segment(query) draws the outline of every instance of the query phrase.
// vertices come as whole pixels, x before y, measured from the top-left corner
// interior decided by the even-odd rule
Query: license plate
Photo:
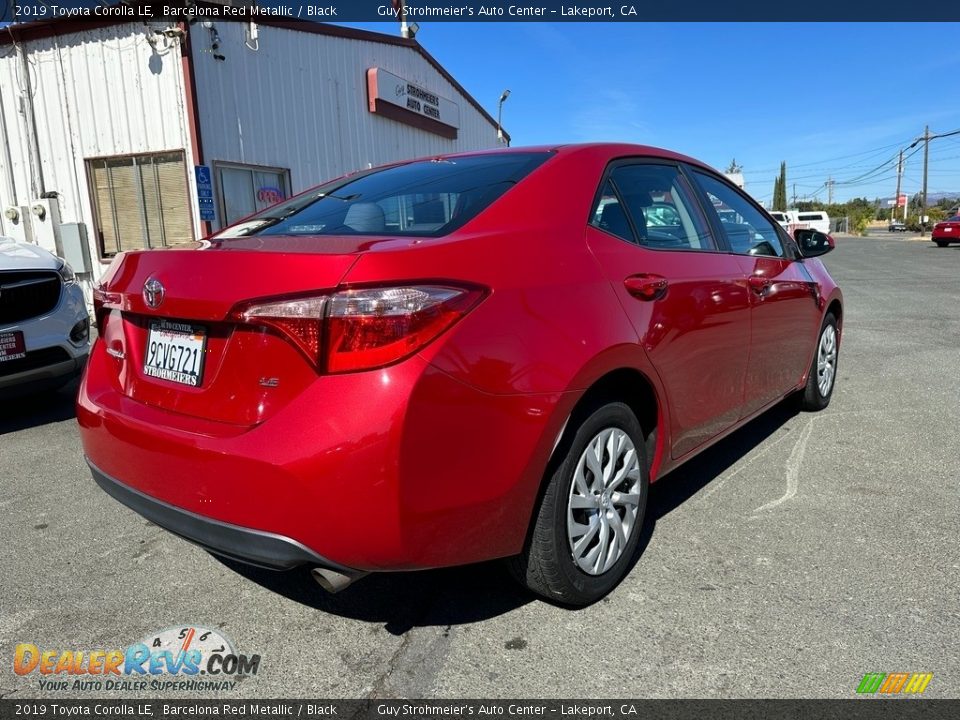
[[[946,232],[952,232],[953,228],[949,226],[947,227],[945,227],[944,230]]]
[[[22,331],[10,331],[6,332],[0,332],[0,362],[9,361],[20,359],[26,356],[24,337]]]
[[[189,324],[167,321],[150,323],[145,351],[143,371],[145,375],[198,388],[202,383],[207,337],[205,328]]]

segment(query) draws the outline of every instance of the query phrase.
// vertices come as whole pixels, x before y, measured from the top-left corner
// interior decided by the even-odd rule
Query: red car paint
[[[960,215],[956,215],[937,223],[933,228],[931,235],[933,241],[939,245],[943,246],[953,243],[960,243]]]
[[[84,451],[93,466],[128,488],[201,517],[291,539],[338,566],[361,571],[424,568],[462,564],[517,554],[524,543],[548,460],[577,403],[610,373],[651,391],[657,423],[650,476],[652,481],[804,385],[827,309],[840,316],[841,292],[818,258],[795,260],[734,254],[721,248],[711,253],[643,249],[587,224],[607,164],[618,158],[651,158],[714,172],[690,158],[650,147],[607,144],[534,149],[553,155],[466,224],[441,237],[346,236],[246,238],[220,243],[215,238],[190,248],[129,252],[117,260],[97,291],[100,329],[80,390],[77,407]],[[333,372],[276,328],[242,322],[240,313],[253,301],[395,285],[453,286],[473,295],[439,336],[407,357],[375,369]],[[148,324],[160,317],[204,325],[208,334],[203,383],[195,389],[144,375],[143,364]],[[166,295],[159,309],[147,306],[142,290],[149,278],[162,279]]]

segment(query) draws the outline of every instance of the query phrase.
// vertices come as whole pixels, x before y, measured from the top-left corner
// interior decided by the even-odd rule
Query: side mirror
[[[794,237],[803,257],[815,257],[823,255],[835,248],[835,241],[830,235],[809,229],[798,229],[794,231]]]

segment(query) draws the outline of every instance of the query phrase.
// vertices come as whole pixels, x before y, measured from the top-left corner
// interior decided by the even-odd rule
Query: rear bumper
[[[102,488],[162,527],[221,554],[250,563],[280,568],[303,564],[357,572],[421,569],[470,563],[511,555],[521,550],[547,458],[566,414],[556,413],[559,395],[493,396],[460,383],[416,357],[381,371],[321,378],[263,423],[245,428],[203,420],[142,404],[114,390],[105,374],[111,368],[98,343],[78,392],[77,414],[84,451]]]
[[[328,560],[291,538],[217,521],[173,506],[139,492],[106,475],[87,459],[93,478],[105,492],[121,503],[157,525],[218,555],[268,569],[284,570],[306,564],[333,569],[346,575],[355,573]]]

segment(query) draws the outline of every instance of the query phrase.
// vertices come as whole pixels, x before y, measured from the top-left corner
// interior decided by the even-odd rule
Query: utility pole
[[[926,217],[927,207],[928,169],[929,140],[952,136],[960,134],[960,129],[945,133],[931,135],[927,124],[923,136],[916,139],[907,149],[911,149],[919,144],[921,141],[924,142],[924,161],[922,191],[920,201],[921,223],[921,236],[925,236],[926,224],[923,218]]]
[[[796,191],[796,184],[794,181],[793,186],[793,191],[792,204],[791,202],[792,207],[796,207],[797,198]]]
[[[828,177],[827,185],[828,191],[828,205],[833,205],[833,182],[832,177]]]
[[[893,209],[891,213],[891,221],[896,218],[898,207],[899,209],[899,199],[901,191],[901,185],[903,166],[903,149],[900,149],[897,170],[897,186]]]
[[[921,226],[921,237],[925,237],[926,231],[927,194],[928,162],[928,155],[930,135],[929,126],[925,126],[924,141],[924,163],[922,191]]]

